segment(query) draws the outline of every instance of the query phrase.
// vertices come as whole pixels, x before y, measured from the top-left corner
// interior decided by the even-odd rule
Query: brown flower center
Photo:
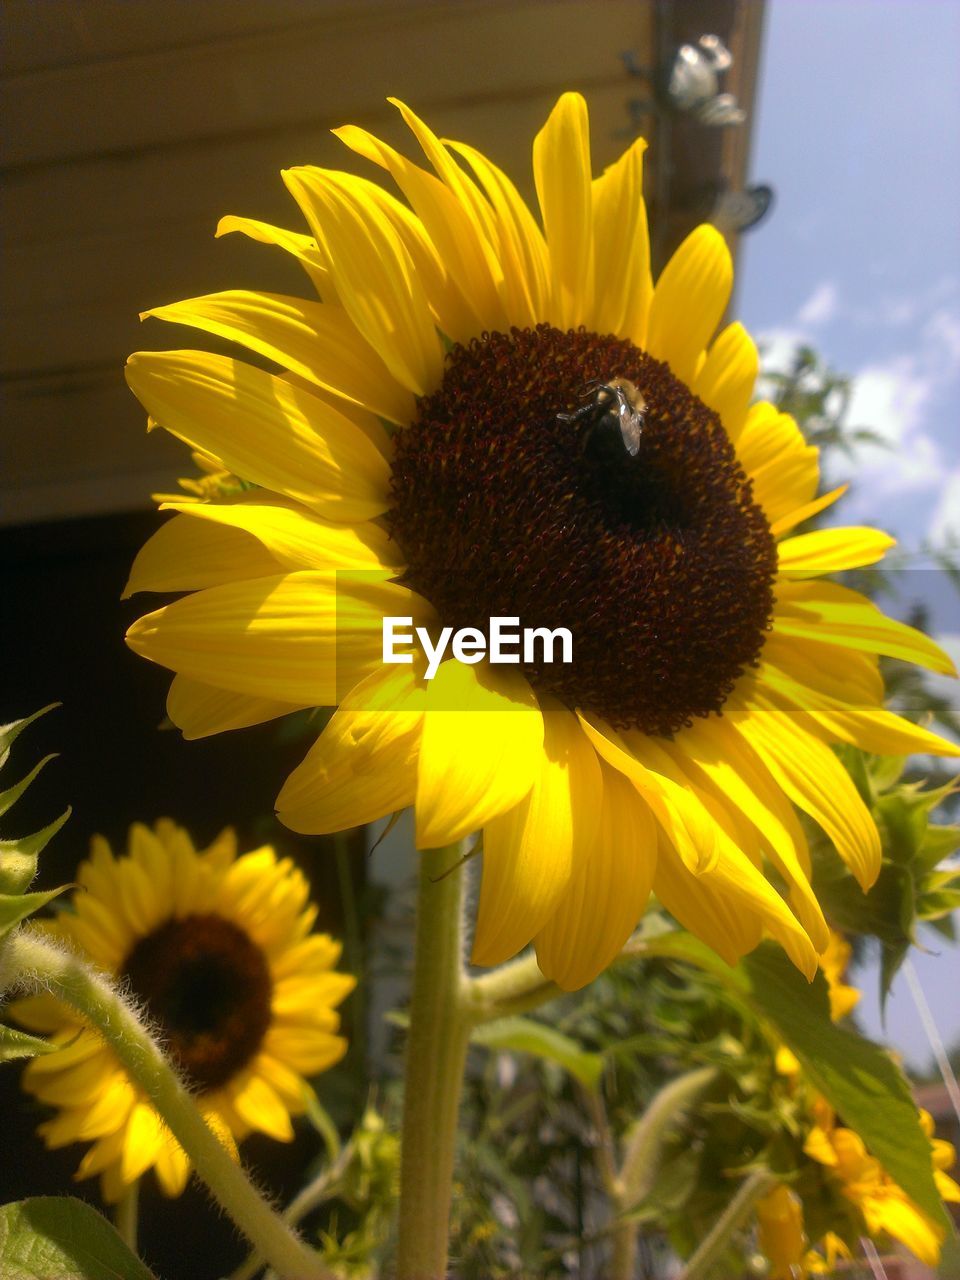
[[[129,953],[120,976],[128,980],[135,996],[144,1001],[151,1017],[160,1025],[170,1053],[193,1085],[203,1093],[223,1085],[257,1053],[270,1023],[272,983],[264,956],[243,930],[216,914],[199,914],[168,920],[140,939]]]
[[[776,560],[775,542],[719,418],[661,363],[624,340],[545,326],[486,335],[451,350],[440,389],[420,402],[418,419],[396,435],[389,528],[407,560],[404,581],[432,603],[445,626],[487,629],[492,616],[518,616],[521,627],[569,628],[573,636],[573,662],[520,664],[535,689],[602,716],[614,725],[669,736],[696,717],[719,711],[738,678],[759,654],[771,614]],[[627,378],[642,396],[642,425],[635,457],[618,438],[614,421],[564,420],[583,404],[591,386]]]

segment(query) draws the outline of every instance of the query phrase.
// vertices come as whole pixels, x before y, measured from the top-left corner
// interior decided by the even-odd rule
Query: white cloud
[[[825,324],[835,316],[838,308],[839,296],[836,284],[831,281],[824,281],[817,285],[812,294],[800,308],[796,316],[796,323],[802,327],[815,327]]]
[[[949,473],[941,489],[939,500],[933,512],[928,528],[928,537],[935,544],[941,544],[950,539],[960,541],[960,467]]]
[[[846,421],[852,427],[868,427],[879,435],[892,447],[898,448],[918,433],[935,389],[934,378],[919,372],[917,359],[911,355],[902,355],[884,365],[869,365],[857,372],[853,380]]]
[[[940,543],[948,530],[960,531],[960,481],[948,468],[953,459],[943,445],[943,408],[954,400],[953,386],[960,368],[960,309],[948,303],[934,308],[913,304],[912,344],[893,357],[868,364],[853,372],[846,421],[849,428],[868,428],[881,438],[882,444],[860,446],[853,471],[837,459],[836,474],[826,478],[830,484],[851,478],[852,490],[842,507],[845,519],[879,520],[896,495],[925,494],[931,513],[926,535]],[[764,371],[783,372],[789,369],[799,345],[817,345],[810,329],[838,312],[838,294],[830,281],[817,286],[792,323],[759,335]],[[773,388],[761,378],[757,388],[760,396],[770,395]],[[904,311],[912,305],[904,298]]]

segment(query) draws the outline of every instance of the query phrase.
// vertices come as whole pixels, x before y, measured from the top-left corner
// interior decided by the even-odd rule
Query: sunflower
[[[346,1050],[335,1008],[355,986],[355,978],[334,971],[341,947],[327,935],[310,933],[318,909],[308,903],[308,883],[292,863],[264,847],[237,857],[235,835],[227,830],[207,849],[198,853],[186,832],[168,820],[159,820],[152,831],[141,823],[131,827],[128,856],[115,857],[104,838],[93,839],[90,859],[80,866],[71,908],[44,927],[85,954],[94,965],[117,978],[157,1026],[167,1049],[191,1086],[206,1121],[228,1146],[255,1130],[285,1142],[293,1139],[291,1116],[304,1112],[310,1092],[306,1079],[337,1063]],[[80,1179],[100,1173],[104,1199],[111,1203],[152,1166],[166,1195],[180,1195],[189,1177],[190,1162],[145,1095],[133,1084],[101,1037],[50,994],[18,1000],[10,1009],[23,1025],[52,1036],[58,1050],[31,1060],[23,1075],[24,1088],[59,1112],[38,1127],[49,1148],[91,1141],[76,1174]]]
[[[128,362],[127,381],[157,424],[248,484],[234,500],[165,503],[175,514],[141,550],[126,590],[190,593],[134,623],[127,641],[136,652],[175,671],[167,711],[189,739],[253,724],[308,706],[338,709],[278,797],[280,819],[299,833],[334,832],[414,805],[418,848],[437,848],[482,831],[483,869],[473,959],[483,966],[505,961],[533,940],[543,972],[566,989],[584,985],[609,963],[640,918],[652,888],[666,909],[731,963],[770,935],[809,976],[828,938],[795,805],[820,824],[865,889],[881,865],[877,827],[830,745],[851,742],[870,751],[952,753],[956,748],[884,709],[878,654],[952,671],[939,647],[823,575],[879,561],[894,540],[870,528],[838,528],[791,536],[794,527],[834,502],[841,490],[818,497],[818,453],[771,403],[750,404],[758,366],[756,346],[737,322],[717,331],[731,294],[732,260],[720,233],[706,224],[691,232],[653,284],[642,184],[644,142],[638,139],[599,178],[592,177],[586,103],[572,92],[561,97],[532,146],[540,224],[505,173],[470,145],[441,140],[404,104],[395,104],[429,162],[428,170],[355,125],[334,130],[342,143],[394,179],[405,202],[363,176],[306,166],[282,175],[307,222],[308,235],[233,216],[218,227],[282,248],[302,264],[321,300],[230,290],[146,312],[238,343],[282,372],[202,351],[139,352]],[[563,665],[525,656],[516,666],[447,658],[428,682],[418,666],[383,663],[383,618],[403,617],[435,637],[439,628],[486,627],[492,617],[520,618],[524,627],[572,630],[574,661]],[[636,453],[627,451],[609,409],[628,386]]]

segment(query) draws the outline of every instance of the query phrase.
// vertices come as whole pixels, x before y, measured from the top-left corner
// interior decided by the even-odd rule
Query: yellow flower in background
[[[757,1202],[755,1209],[759,1230],[757,1244],[771,1265],[771,1280],[796,1280],[806,1274],[803,1265],[807,1242],[804,1227],[803,1207],[799,1197],[781,1182]]]
[[[732,963],[769,934],[811,976],[829,933],[809,882],[809,853],[794,805],[818,821],[864,888],[878,875],[881,845],[872,817],[828,744],[853,743],[873,752],[952,754],[957,748],[884,710],[878,653],[950,672],[952,664],[935,644],[822,575],[879,561],[893,540],[867,528],[789,534],[840,494],[818,497],[818,451],[768,402],[749,406],[757,373],[757,348],[739,323],[716,332],[732,292],[731,254],[714,227],[697,227],[653,282],[642,188],[642,139],[594,179],[584,99],[563,94],[532,146],[541,220],[539,224],[506,175],[470,145],[440,140],[408,107],[395,103],[431,166],[427,170],[355,125],[334,131],[346,146],[394,179],[407,204],[363,176],[304,166],[282,175],[310,227],[307,235],[236,217],[219,226],[284,249],[301,262],[322,301],[236,290],[192,299],[147,313],[236,342],[283,372],[197,350],[132,356],[126,376],[153,421],[254,487],[233,501],[165,503],[175,514],[137,557],[127,590],[191,593],[134,623],[127,640],[135,651],[175,671],[167,712],[190,739],[255,724],[307,706],[340,708],[278,797],[280,818],[297,832],[335,832],[414,806],[418,848],[441,847],[482,830],[484,863],[473,960],[495,965],[534,941],[542,971],[566,989],[584,985],[607,965],[636,925],[652,888],[671,913]],[[574,662],[548,664],[533,653],[516,667],[446,659],[427,683],[416,666],[383,665],[383,617],[407,617],[435,638],[440,627],[486,629],[492,616],[573,631]],[[765,877],[775,867],[786,897]]]
[[[851,1259],[852,1255],[845,1243],[833,1232],[826,1233],[822,1242],[822,1252],[807,1248],[807,1239],[804,1229],[803,1205],[799,1197],[784,1184],[778,1184],[758,1202],[755,1209],[758,1226],[758,1246],[770,1264],[769,1280],[803,1280],[810,1275],[832,1275],[837,1262],[842,1259]]]
[[[291,1117],[304,1111],[310,1093],[306,1079],[334,1065],[346,1052],[335,1009],[355,986],[355,978],[334,971],[342,948],[327,935],[310,933],[318,910],[308,903],[308,885],[301,872],[267,846],[237,857],[234,833],[226,831],[208,849],[198,853],[184,830],[163,819],[152,830],[140,824],[131,827],[128,856],[115,857],[104,839],[94,838],[90,859],[80,866],[71,908],[45,927],[117,979],[157,1025],[166,1048],[191,1085],[207,1122],[228,1146],[255,1130],[285,1142],[293,1137]],[[38,1129],[49,1147],[91,1142],[78,1168],[79,1179],[100,1174],[104,1199],[115,1202],[128,1186],[153,1166],[164,1193],[177,1196],[190,1175],[189,1161],[144,1094],[129,1080],[110,1049],[66,1007],[47,994],[14,1002],[10,1012],[28,1028],[51,1035],[59,1050],[32,1060],[23,1073],[24,1088],[58,1112]]]
[[[924,1264],[933,1267],[938,1264],[944,1230],[919,1208],[890,1177],[879,1162],[867,1153],[864,1143],[854,1131],[836,1124],[835,1113],[824,1100],[818,1099],[814,1107],[816,1121],[807,1138],[804,1149],[811,1158],[830,1169],[839,1183],[842,1194],[859,1208],[872,1237],[884,1232],[904,1243]],[[937,1186],[943,1200],[960,1202],[960,1187],[945,1171],[954,1165],[957,1153],[950,1143],[933,1138],[933,1122],[928,1112],[920,1110],[921,1123],[931,1143],[931,1159]]]

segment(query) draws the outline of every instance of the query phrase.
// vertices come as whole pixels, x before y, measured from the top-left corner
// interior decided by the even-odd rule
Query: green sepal
[[[40,1037],[0,1024],[0,1062],[39,1056],[56,1051],[60,1046]]]
[[[72,814],[69,806],[63,814],[38,832],[13,840],[0,840],[0,893],[9,894],[23,893],[36,875],[39,854],[50,840],[60,829]],[[36,774],[36,769],[25,781],[29,782]]]
[[[50,753],[38,762],[34,767],[20,782],[9,788],[0,792],[0,817],[4,814],[14,805],[35,779],[46,764],[56,757],[56,753]]]
[[[91,1206],[73,1197],[36,1197],[4,1205],[0,1209],[0,1274],[7,1280],[156,1280],[155,1276],[128,1247],[111,1224]]]
[[[576,1040],[535,1019],[518,1016],[510,1016],[489,1022],[475,1028],[471,1036],[471,1042],[492,1049],[527,1053],[559,1065],[588,1089],[596,1089],[603,1071],[605,1061],[601,1055],[584,1049]]]
[[[62,704],[55,702],[48,705],[29,716],[0,726],[0,768],[5,764],[11,746],[22,731],[32,723],[42,716]]]
[[[36,912],[70,886],[64,885],[52,890],[22,894],[0,894],[0,940],[23,920]]]

